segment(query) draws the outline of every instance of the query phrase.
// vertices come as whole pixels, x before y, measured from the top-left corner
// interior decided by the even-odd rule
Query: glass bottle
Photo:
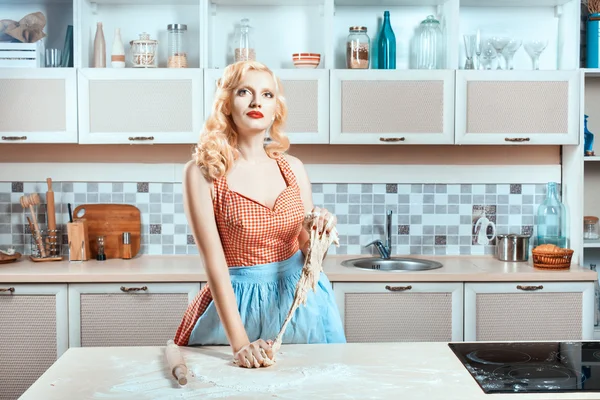
[[[593,146],[594,136],[588,129],[587,121],[588,117],[588,115],[584,115],[584,155],[587,156],[594,156]]]
[[[256,60],[256,55],[254,46],[251,34],[251,29],[252,29],[249,25],[249,19],[244,17],[241,21],[241,25],[234,36],[233,53],[234,62],[252,60],[252,61]]]
[[[583,236],[585,240],[598,240],[599,238],[598,223],[599,219],[595,216],[584,216],[584,234]]]
[[[442,53],[443,37],[439,21],[435,19],[433,15],[429,15],[426,19],[421,22],[419,30],[417,69],[438,69],[442,68]]]
[[[567,239],[568,235],[567,228],[567,219],[566,210],[563,204],[558,198],[556,181],[547,183],[547,192],[546,199],[539,205],[537,213],[537,237],[538,245],[545,244],[553,244],[562,248],[567,248]]]
[[[390,21],[390,15],[389,11],[384,11],[384,19],[377,41],[378,63],[377,69],[396,69],[396,44],[395,35],[392,29]]]
[[[185,44],[185,38],[187,29],[187,25],[183,24],[170,24],[167,26],[168,32],[168,57],[167,68],[188,68],[187,57],[187,52]]]
[[[352,69],[368,69],[370,61],[370,39],[367,33],[367,28],[363,26],[354,26],[349,28],[349,34],[347,38],[347,47],[346,56],[347,68]]]

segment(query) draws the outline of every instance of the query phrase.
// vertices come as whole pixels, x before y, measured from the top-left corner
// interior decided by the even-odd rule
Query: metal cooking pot
[[[496,255],[499,260],[504,261],[510,261],[515,262],[528,261],[529,257],[529,245],[530,235],[512,234],[500,234],[496,236]]]

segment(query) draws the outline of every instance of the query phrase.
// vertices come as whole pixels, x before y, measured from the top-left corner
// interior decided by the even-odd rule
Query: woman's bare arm
[[[191,160],[184,166],[183,183],[183,199],[186,216],[194,237],[204,264],[211,293],[219,316],[234,354],[243,347],[249,344],[249,340],[237,308],[237,301],[231,283],[229,273],[215,219],[211,193],[211,184],[202,174],[200,168]]]

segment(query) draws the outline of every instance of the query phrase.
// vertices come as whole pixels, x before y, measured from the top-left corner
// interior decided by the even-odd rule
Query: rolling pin
[[[180,385],[187,385],[187,374],[188,370],[182,355],[178,346],[175,344],[173,340],[168,340],[166,348],[166,357],[169,365],[169,369]]]
[[[54,194],[52,186],[52,178],[47,178],[48,189],[46,193],[47,213],[48,238],[50,254],[54,256],[57,254],[57,234],[56,230],[55,207]]]

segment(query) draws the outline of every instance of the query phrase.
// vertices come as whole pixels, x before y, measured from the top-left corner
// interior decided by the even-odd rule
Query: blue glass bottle
[[[384,11],[384,19],[377,41],[378,62],[377,69],[396,69],[396,44],[395,35],[392,29],[390,21],[390,15],[389,11]]]
[[[587,123],[588,115],[584,115],[584,155],[587,156],[594,156],[593,146],[594,136],[588,129]]]
[[[567,248],[567,220],[566,209],[558,197],[557,190],[557,182],[549,182],[547,185],[547,192],[546,199],[539,205],[537,215],[537,245],[546,244],[553,244],[563,248]]]

